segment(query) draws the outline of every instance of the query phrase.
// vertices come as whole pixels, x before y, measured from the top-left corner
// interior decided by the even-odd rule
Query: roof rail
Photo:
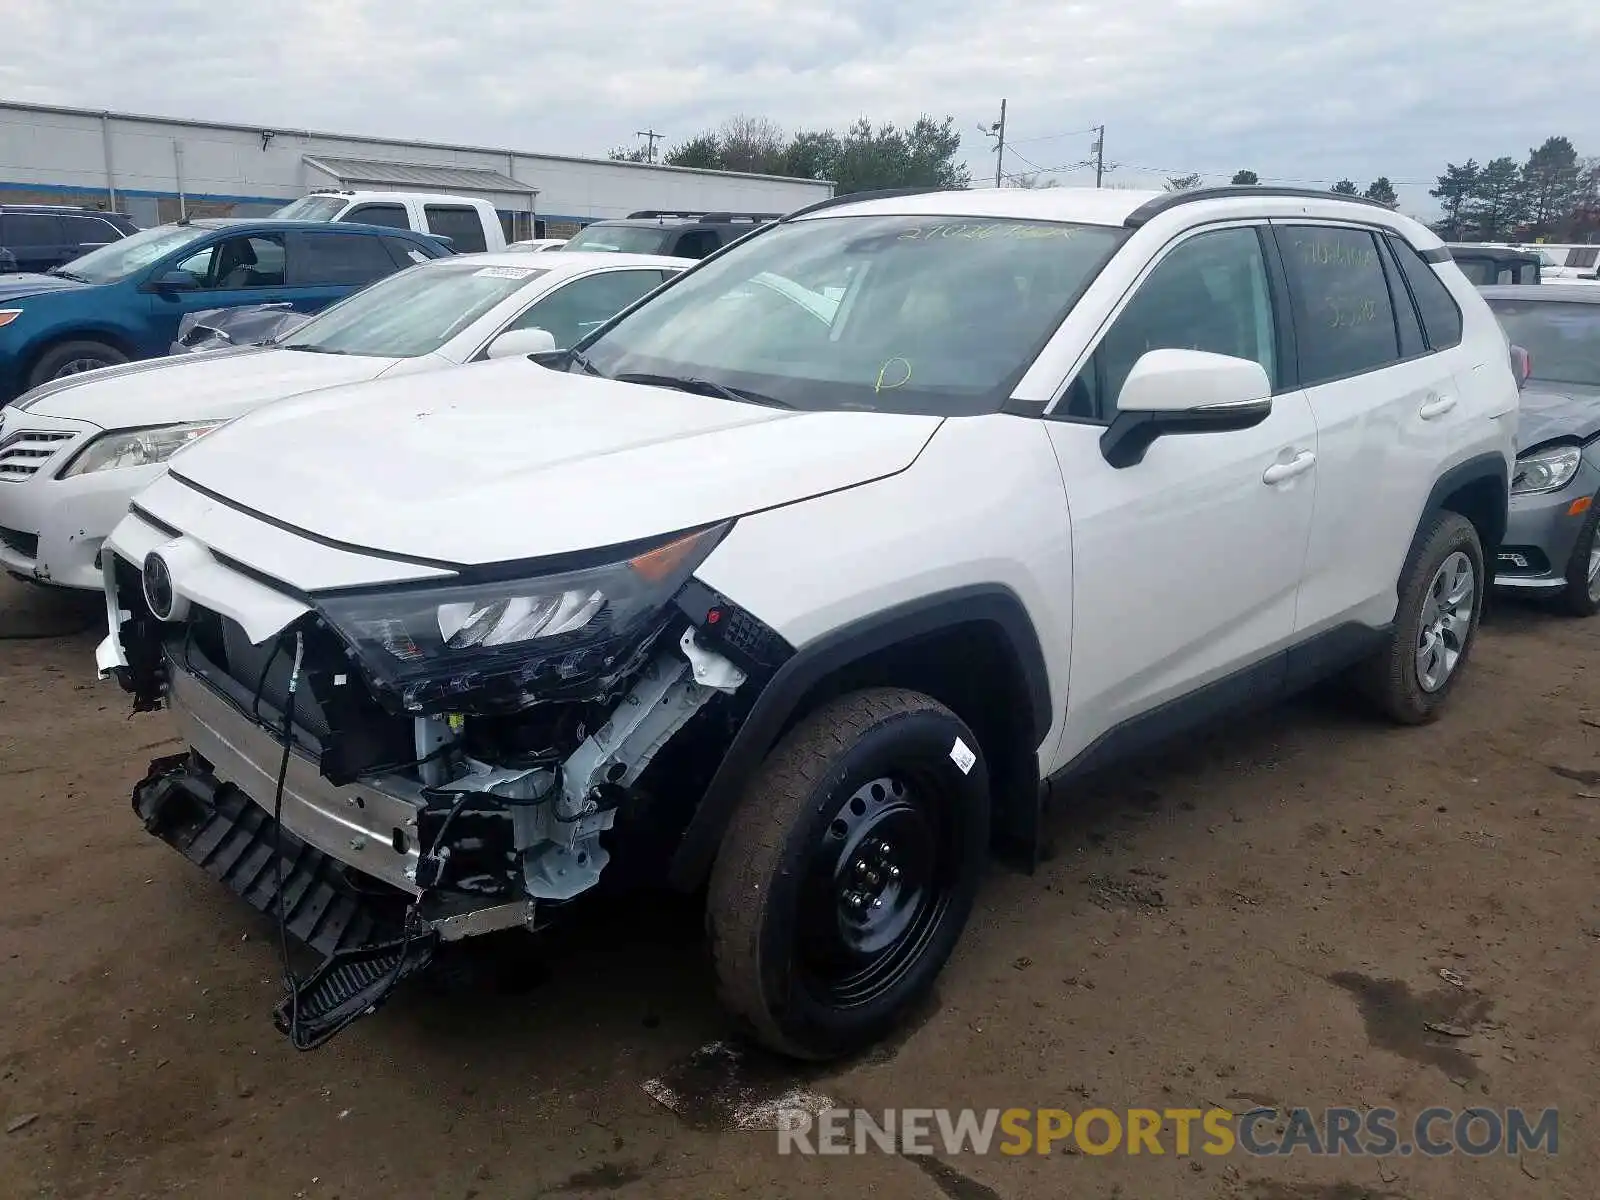
[[[804,206],[785,215],[782,220],[787,221],[816,212],[851,203],[881,199],[886,199],[927,194],[947,190],[934,187],[910,187],[904,188],[870,190],[832,196]]]
[[[1393,211],[1387,204],[1365,197],[1315,189],[1254,184],[1221,186],[1166,193],[1143,204],[1128,215],[1123,224],[1127,228],[1138,228],[1164,212],[1187,203],[1235,197],[1262,196],[1332,200],[1373,206]]]
[[[774,213],[736,212],[721,211],[717,212],[708,212],[701,210],[640,210],[628,213],[627,219],[663,219],[667,218],[693,220],[703,223],[726,223],[740,221],[761,222],[779,220],[783,214]]]

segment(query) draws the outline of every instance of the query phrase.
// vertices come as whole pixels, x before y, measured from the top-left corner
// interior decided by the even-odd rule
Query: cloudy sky
[[[619,0],[584,6],[529,0],[275,0],[244,15],[222,0],[0,0],[0,99],[599,156],[649,126],[679,140],[735,114],[766,115],[788,128],[843,124],[860,115],[905,122],[922,111],[955,116],[974,175],[993,174],[993,156],[976,126],[995,121],[1001,97],[1009,99],[1010,170],[1062,168],[1089,156],[1089,127],[1104,122],[1111,183],[1150,185],[1170,174],[1200,172],[1216,183],[1246,166],[1267,179],[1315,183],[1389,175],[1410,212],[1430,211],[1426,190],[1446,161],[1517,156],[1553,133],[1571,137],[1581,154],[1600,155],[1600,4],[1590,0],[884,0],[697,0]]]

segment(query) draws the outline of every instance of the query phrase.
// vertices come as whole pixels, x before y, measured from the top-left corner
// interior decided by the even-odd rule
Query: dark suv
[[[563,246],[562,250],[585,251],[607,251],[663,255],[689,259],[700,259],[765,223],[779,219],[782,214],[717,212],[705,213],[656,210],[643,210],[629,214],[628,218],[602,220],[587,225]]]
[[[124,214],[69,206],[0,204],[0,272],[44,272],[68,262],[94,249],[138,232],[138,227]]]
[[[1500,284],[1536,284],[1541,282],[1541,254],[1536,250],[1458,243],[1449,243],[1447,247],[1453,260],[1474,286],[1481,287]]]

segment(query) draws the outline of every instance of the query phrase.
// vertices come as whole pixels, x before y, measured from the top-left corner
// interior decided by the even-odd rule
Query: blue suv
[[[316,312],[368,283],[413,264],[453,253],[445,241],[407,230],[347,223],[220,219],[183,222],[144,230],[44,273],[0,274],[0,404],[41,383],[69,374],[167,353],[185,315],[193,311],[286,301],[299,311]]]

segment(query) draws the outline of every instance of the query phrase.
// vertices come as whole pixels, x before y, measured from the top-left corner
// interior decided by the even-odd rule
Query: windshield
[[[275,211],[272,215],[275,219],[284,219],[318,221],[332,221],[350,204],[350,200],[343,197],[320,195],[310,195],[292,202]]]
[[[93,283],[107,283],[123,279],[160,259],[172,251],[211,235],[215,230],[203,227],[179,225],[164,225],[144,230],[85,254],[58,269],[59,274]]]
[[[1571,302],[1491,300],[1490,304],[1511,342],[1527,351],[1531,360],[1531,380],[1600,387],[1600,304]]]
[[[665,227],[594,224],[586,227],[564,244],[564,250],[602,251],[637,253],[657,253],[665,242],[669,231]]]
[[[533,267],[500,267],[448,262],[405,270],[366,287],[288,334],[284,348],[348,355],[402,358],[419,357],[436,351],[502,301],[549,271]]]
[[[740,389],[801,410],[860,409],[960,416],[995,411],[1124,236],[1120,229],[1049,222],[955,218],[846,216],[805,219],[773,227],[695,270],[581,348],[589,363],[602,374],[671,376]]]

